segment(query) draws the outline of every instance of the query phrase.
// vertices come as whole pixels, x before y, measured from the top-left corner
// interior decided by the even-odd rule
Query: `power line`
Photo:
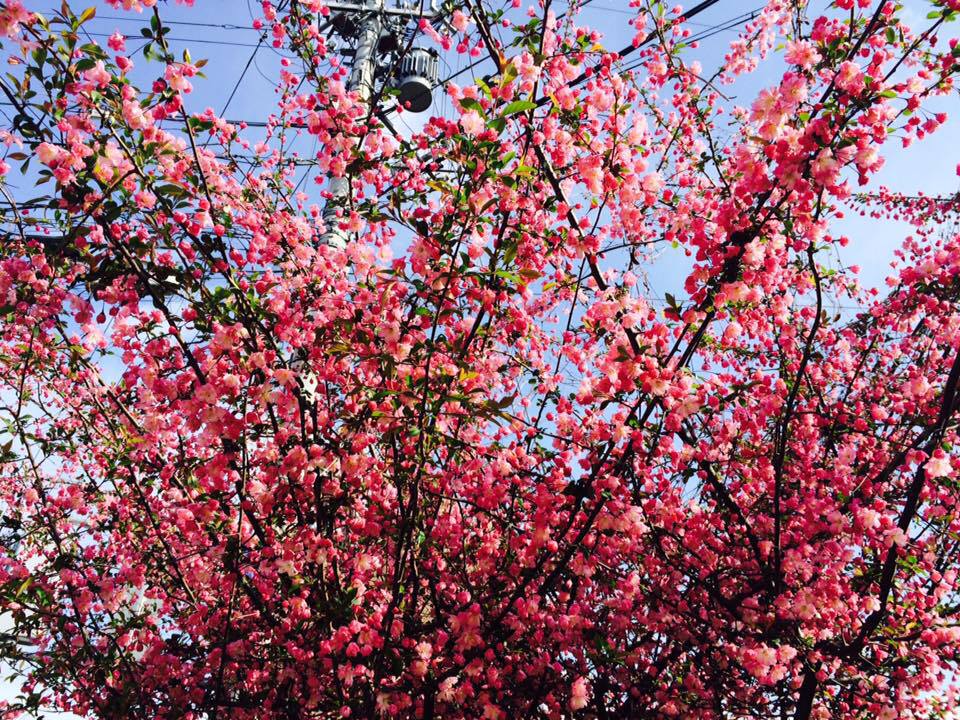
[[[257,53],[260,49],[263,43],[263,38],[261,37],[249,57],[228,98],[220,114],[221,116],[226,113],[246,74],[254,60]]]
[[[262,36],[257,43],[249,43],[233,41],[195,38],[169,37],[169,41],[253,48],[253,52],[231,93],[227,102],[229,106],[258,50],[262,47],[264,40]],[[756,9],[723,23],[708,27],[707,31],[691,38],[688,42],[698,41],[752,19]],[[457,77],[486,62],[485,58],[473,62],[434,84],[432,90],[442,87]],[[681,16],[687,21],[703,12],[719,2],[719,0],[704,0]],[[230,29],[254,29],[230,24],[205,23],[181,21],[164,21],[168,24],[189,25]],[[618,54],[621,58],[632,53],[653,41],[657,35],[652,31],[639,44],[626,46]],[[232,124],[243,123],[249,127],[267,127],[266,121],[246,120],[227,120]],[[573,88],[585,81],[590,76],[585,72],[566,85]],[[101,16],[101,19],[123,19],[135,22],[136,18],[121,18],[114,16]],[[110,34],[91,32],[92,36],[108,38]],[[537,103],[541,106],[551,99],[544,97]],[[587,0],[581,4],[581,9],[594,1]],[[389,114],[395,112],[397,108],[390,108],[385,112]],[[609,8],[592,7],[593,10],[609,10]],[[124,36],[128,39],[139,39],[138,36]],[[638,65],[626,67],[625,70],[635,69]]]
[[[639,14],[638,10],[629,10],[618,8],[602,6],[595,6],[591,8],[591,12],[602,12],[632,17],[637,17]],[[714,25],[692,21],[688,21],[690,25],[711,29],[715,27]],[[563,0],[565,4],[571,4],[569,0]]]
[[[259,120],[229,119],[223,121],[232,125],[245,125],[251,127],[262,127],[264,128],[268,126],[268,122]],[[182,124],[182,120],[178,117],[162,118],[159,122],[175,123]],[[0,106],[17,108],[17,105],[8,101],[0,101]],[[288,126],[301,129],[306,127],[304,124],[299,123]],[[32,107],[38,107],[35,103]]]
[[[254,48],[259,46],[257,44],[234,41],[222,40],[216,40],[196,38],[172,37],[166,37],[166,41],[207,44],[229,46]],[[148,41],[152,38],[148,38],[136,35],[124,35],[125,40],[144,40]],[[90,32],[89,35],[94,37],[109,38],[112,34],[96,32]]]
[[[687,45],[704,40],[748,22],[754,19],[762,7],[758,7],[753,10],[741,14],[735,17],[707,27],[703,30],[684,41]],[[623,68],[623,72],[628,72],[636,69],[642,65],[643,60],[632,63]]]
[[[687,43],[699,41],[754,19],[761,8],[754,9],[709,27],[688,39]],[[233,89],[223,111],[229,106],[258,50],[262,47],[263,38],[256,44],[244,44],[242,45],[255,48],[241,75]],[[486,61],[485,58],[473,62],[436,83],[432,88],[433,91]],[[225,122],[236,125],[244,124],[248,127],[267,128],[268,121],[254,120],[229,119]],[[684,17],[686,19],[702,12],[720,0],[706,0],[688,12]],[[632,46],[620,52],[621,57],[651,42],[653,38],[651,33],[638,46]],[[586,79],[588,74],[584,73],[569,83],[567,87],[574,87]],[[623,68],[623,72],[634,70],[643,63],[637,62]],[[388,116],[397,110],[395,106],[383,112]],[[293,128],[304,128],[303,124],[293,124]],[[540,105],[544,104],[550,98],[541,98]],[[0,105],[11,105],[13,104],[0,101]]]
[[[657,31],[651,31],[643,40],[638,43],[628,45],[621,50],[617,55],[621,59],[626,56],[633,53],[652,42],[657,36]],[[704,0],[681,16],[687,20],[700,14],[719,2],[719,0]],[[570,82],[567,86],[571,88],[575,87],[583,83],[589,76],[588,71],[584,71],[579,77]],[[538,103],[538,107],[543,105],[552,100],[548,97],[543,97]]]
[[[434,84],[432,90],[435,90],[445,85],[456,78],[484,63],[489,59],[481,58],[470,63],[461,69],[456,71]],[[593,2],[593,0],[585,0],[578,8],[582,9]],[[565,12],[556,17],[558,21],[569,13]],[[388,113],[394,110],[392,108]]]
[[[686,40],[687,43],[696,42],[703,40],[725,31],[730,30],[737,26],[747,23],[755,19],[762,8],[762,5],[756,8],[728,21],[711,26],[705,26],[704,30],[690,38]]]
[[[592,9],[603,12],[607,12],[631,16],[638,16],[638,11],[625,10],[617,8],[601,7],[595,7]],[[564,4],[571,5],[572,3],[568,0],[564,0]],[[581,7],[585,5],[585,2]]]
[[[486,62],[487,58],[481,58],[470,63],[464,67],[434,84],[432,90],[442,87],[456,78]],[[681,16],[685,21],[700,14],[720,0],[705,0]],[[631,45],[626,47],[618,53],[621,58],[631,53],[652,41],[655,37],[655,33],[651,33],[637,46]],[[587,78],[588,74],[584,73],[579,77],[567,84],[568,87],[574,87],[581,83]],[[594,0],[586,0],[580,6],[581,10]],[[539,101],[538,106],[545,104],[550,99],[545,97]],[[396,111],[396,106],[386,110],[388,114]],[[558,16],[558,20],[567,14],[566,12]],[[595,8],[591,9],[605,10],[605,8]]]
[[[230,30],[260,31],[252,26],[248,26],[225,23],[214,23],[191,21],[184,21],[164,20],[164,24],[168,25],[197,27],[214,28]],[[138,23],[142,21],[137,18],[117,16],[101,15],[96,15],[97,19]]]

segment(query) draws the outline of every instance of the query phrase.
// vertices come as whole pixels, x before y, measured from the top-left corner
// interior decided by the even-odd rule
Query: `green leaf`
[[[492,93],[488,85],[481,79],[476,79],[476,85],[481,88],[481,89],[488,98],[492,98]]]
[[[209,131],[213,126],[213,122],[194,117],[189,117],[188,123],[193,131]]]
[[[506,117],[517,113],[524,112],[535,109],[538,105],[536,103],[528,100],[517,100],[508,104],[505,108],[502,114],[502,117]]]
[[[33,577],[27,577],[21,584],[18,589],[16,593],[16,597],[20,597],[26,590],[33,581]]]
[[[156,185],[154,189],[158,194],[179,197],[183,197],[187,195],[186,190],[179,186],[171,184]]]
[[[96,13],[96,7],[91,6],[84,10],[81,14],[78,19],[78,24],[81,24],[95,17]]]
[[[671,309],[679,314],[680,307],[675,297],[670,293],[665,293],[665,299],[668,305]]]
[[[464,98],[459,101],[461,106],[466,110],[474,110],[483,115],[484,111],[483,107],[480,102],[473,98]]]
[[[505,265],[511,264],[515,258],[517,253],[517,244],[514,242],[510,242],[504,246],[503,260]]]

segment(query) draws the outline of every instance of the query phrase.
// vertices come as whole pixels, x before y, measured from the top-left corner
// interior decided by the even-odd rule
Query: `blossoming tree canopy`
[[[86,32],[95,12],[67,6],[42,14],[10,0],[0,4],[0,33],[5,56],[0,269],[0,463],[2,652],[24,683],[5,718],[53,707],[91,718],[942,718],[954,705],[960,631],[957,422],[960,405],[960,237],[940,230],[956,210],[950,199],[900,195],[877,185],[883,158],[936,132],[957,71],[956,0],[927,1],[927,18],[890,0],[769,1],[734,40],[714,75],[690,59],[692,28],[682,9],[649,0],[629,2],[634,45],[615,54],[591,28],[591,7],[482,0],[446,4],[444,22],[420,21],[423,40],[485,68],[485,79],[446,88],[455,111],[406,136],[393,131],[394,96],[379,90],[370,107],[353,91],[324,31],[332,12],[321,0],[264,1],[258,28],[286,56],[268,126],[259,134],[190,102],[204,62],[171,51],[161,5],[152,0],[110,0],[144,25],[140,48],[117,34],[102,42]],[[885,292],[862,291],[854,272],[834,261],[845,239],[836,222],[851,205],[912,224]],[[660,304],[645,283],[667,252],[688,257],[684,280]],[[288,136],[308,137],[317,185],[298,188]],[[327,180],[343,177],[350,191],[324,222]],[[724,91],[749,76],[764,89],[749,98]],[[333,225],[349,239],[344,248],[322,240]]]

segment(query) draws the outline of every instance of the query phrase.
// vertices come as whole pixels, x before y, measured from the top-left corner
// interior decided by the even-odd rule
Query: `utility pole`
[[[361,18],[358,43],[350,76],[347,85],[347,91],[356,91],[364,105],[369,105],[373,94],[373,84],[376,67],[376,53],[381,33],[383,0],[367,0]],[[330,178],[329,185],[330,198],[325,205],[322,216],[326,230],[323,237],[324,244],[343,249],[348,239],[347,233],[339,228],[337,213],[348,204],[350,192],[350,181],[347,176]]]
[[[327,6],[338,14],[342,26],[349,28],[348,33],[356,38],[356,47],[350,75],[347,84],[347,90],[356,92],[361,102],[369,108],[374,96],[374,86],[380,69],[380,61],[392,52],[398,52],[402,49],[398,37],[411,20],[432,19],[439,14],[434,4],[428,13],[406,7],[386,8],[383,0],[366,0],[360,5],[332,3]],[[401,100],[406,96],[412,98],[419,111],[429,106],[429,94],[437,78],[436,53],[418,48],[413,48],[413,63],[404,64],[411,69],[401,78],[384,78],[384,82],[397,82]],[[349,206],[351,190],[349,176],[330,178],[328,186],[330,197],[324,207],[322,216],[326,229],[322,237],[323,244],[343,249],[349,239],[349,233],[339,228],[340,218],[337,212],[343,213]]]

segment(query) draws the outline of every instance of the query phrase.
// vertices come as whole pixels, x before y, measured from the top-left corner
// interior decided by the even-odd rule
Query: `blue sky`
[[[187,99],[188,111],[195,112],[211,107],[233,120],[263,121],[273,106],[274,84],[282,54],[265,43],[258,45],[259,33],[250,26],[259,8],[255,0],[197,0],[194,9],[161,0],[161,17],[174,28],[168,39],[176,53],[188,46],[194,59],[206,58],[205,79],[194,79],[194,91]],[[960,103],[954,98],[934,106],[951,114],[948,124],[930,139],[903,150],[893,142],[877,181],[896,191],[946,194],[958,191],[956,146],[960,133]],[[889,221],[864,220],[853,215],[834,226],[834,232],[848,235],[852,240],[841,256],[842,263],[861,265],[864,285],[881,286],[895,249],[910,230],[906,224]],[[620,49],[631,42],[634,30],[626,23],[632,13],[626,0],[592,0],[582,15],[583,21],[604,33],[606,47]],[[138,47],[139,28],[148,22],[148,16],[114,10],[102,2],[72,2],[76,12],[91,4],[97,8],[97,16],[85,26],[93,37],[105,45],[106,36],[117,30],[132,36],[127,48]],[[716,27],[759,6],[762,0],[722,0],[691,22],[694,32]],[[667,257],[662,260],[651,278],[654,294],[679,293],[687,262]],[[739,28],[719,32],[703,41],[698,49],[689,51],[688,58],[699,60],[708,74],[721,60],[727,45]],[[748,105],[758,89],[776,81],[779,66],[774,63],[733,87],[733,103]],[[426,114],[409,117],[409,125],[416,127],[431,114],[452,115],[452,107],[439,92],[439,98]],[[441,59],[441,78],[461,70],[470,60],[452,52]],[[920,24],[930,6],[924,0],[907,0],[906,18]],[[44,13],[60,5],[59,0],[23,0],[27,8]],[[306,192],[317,195],[319,186],[309,179],[303,186]],[[11,696],[13,686],[0,683],[0,699]],[[305,155],[310,152],[310,141],[304,138],[298,146]],[[459,85],[469,84],[472,72],[456,78]],[[402,134],[411,130],[401,118],[396,125]],[[490,69],[482,64],[473,71],[480,77]],[[815,11],[823,2],[816,0],[812,4]],[[558,13],[566,3],[555,2]],[[949,26],[948,31],[956,34],[960,28]],[[257,130],[250,130],[250,138],[256,138]]]

